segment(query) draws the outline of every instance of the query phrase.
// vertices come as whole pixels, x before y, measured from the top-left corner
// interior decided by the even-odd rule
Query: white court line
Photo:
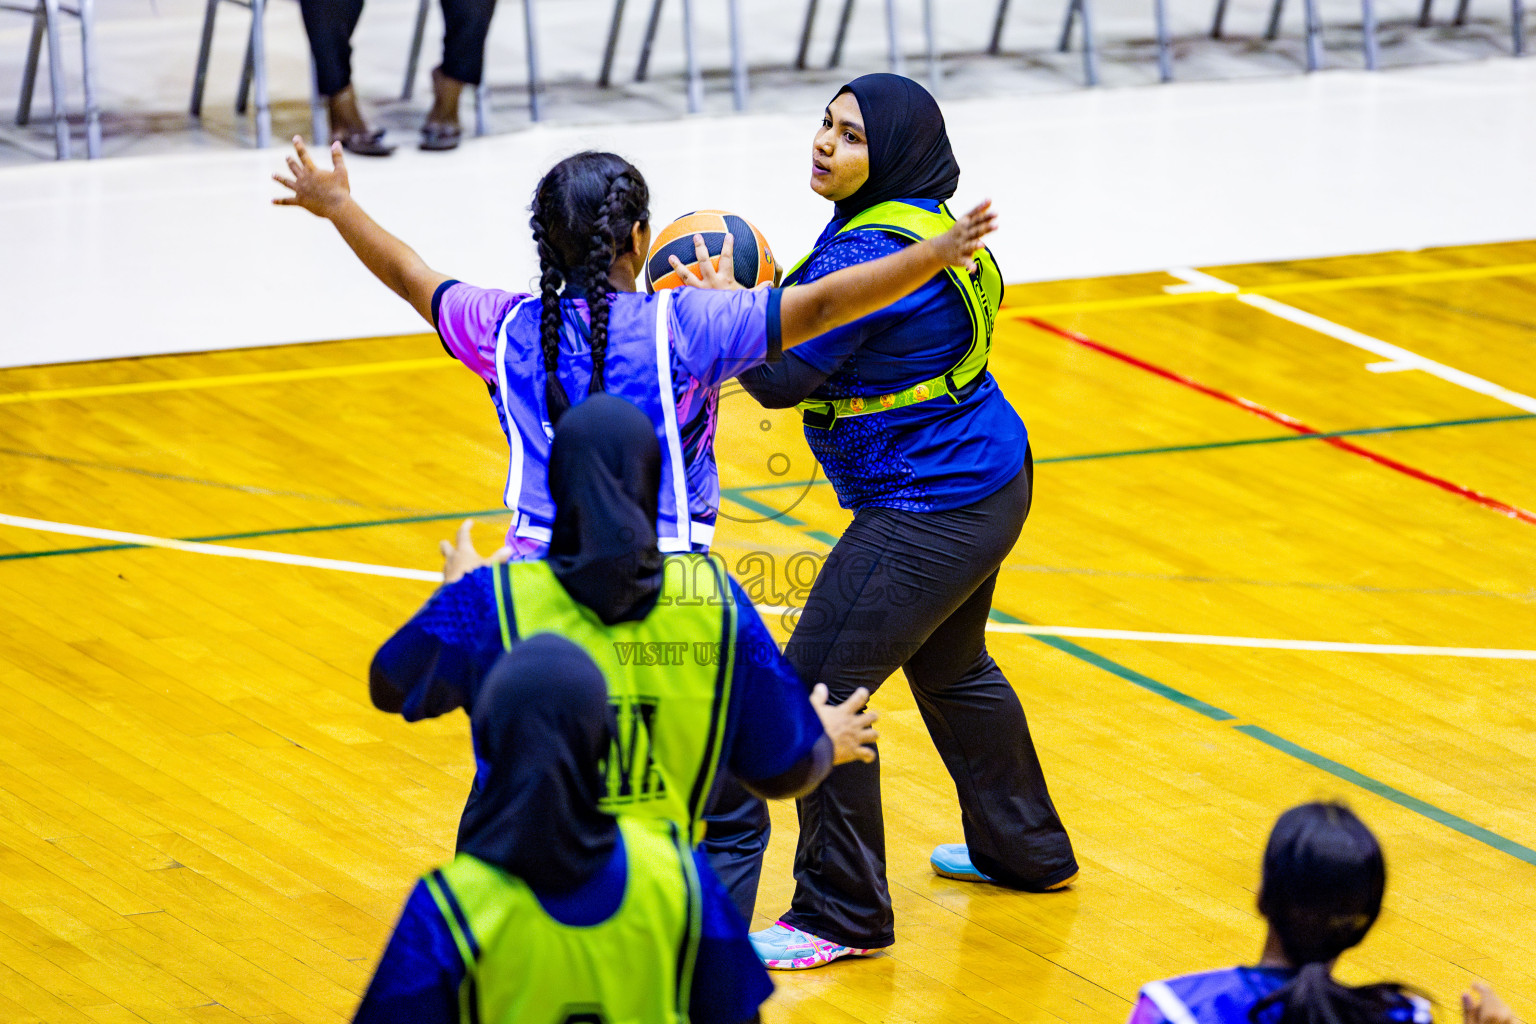
[[[1282,650],[1433,656],[1505,660],[1536,660],[1536,650],[1475,648],[1338,642],[1208,635],[988,622],[986,632],[1043,636],[1049,636]],[[768,614],[784,614],[801,610],[793,607],[758,605],[758,611]]]
[[[987,632],[1017,634],[1287,650],[1434,656],[1485,659],[1536,661],[1536,650],[1442,647],[1240,637],[1021,624],[988,623]],[[54,533],[193,553],[429,582],[441,582],[443,573],[430,571],[313,557],[259,549],[232,547],[0,514],[0,524],[41,532]],[[782,615],[801,611],[793,606],[756,605],[760,613]]]
[[[259,549],[239,548],[146,535],[0,514],[0,524],[42,532],[62,534],[135,545],[183,551],[193,553],[388,577],[436,582],[442,582],[443,573],[299,555]]]
[[[1391,371],[1413,369],[1420,370],[1474,392],[1485,395],[1527,412],[1536,413],[1536,399],[1333,322],[1262,295],[1238,293],[1235,300],[1389,360]],[[1192,268],[1183,267],[1170,269],[1166,272],[1184,281],[1184,285],[1165,286],[1165,292],[1180,293],[1198,290],[1228,293],[1239,292],[1238,286]],[[1372,367],[1377,373],[1389,368],[1377,364]]]

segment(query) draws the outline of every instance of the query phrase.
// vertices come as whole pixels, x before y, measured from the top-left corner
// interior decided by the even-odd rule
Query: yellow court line
[[[1227,292],[1187,292],[1003,308],[998,315],[1016,319],[1038,316],[1120,310],[1203,303],[1236,298],[1245,295],[1264,295],[1271,296],[1470,280],[1507,276],[1536,275],[1536,263],[1517,264],[1464,268],[1283,283],[1242,288]]]
[[[0,394],[0,405],[51,400],[96,397],[285,382],[299,380],[355,376],[452,367],[461,365],[445,356],[428,358],[330,366],[199,378],[172,379]]]
[[[1238,289],[1230,292],[1187,292],[1003,308],[998,315],[1012,319],[1051,315],[1209,303],[1249,295],[1279,295],[1479,279],[1506,276],[1536,275],[1536,262],[1286,283]],[[444,368],[458,365],[454,360],[442,357],[342,365],[200,378],[172,379],[0,394],[0,405],[67,399],[100,397],[344,377]]]

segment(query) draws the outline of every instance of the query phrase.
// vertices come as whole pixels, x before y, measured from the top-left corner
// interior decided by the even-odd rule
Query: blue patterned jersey
[[[806,428],[806,439],[845,508],[880,507],[919,512],[954,510],[992,495],[1022,470],[1028,437],[1025,426],[989,373],[960,404],[943,397],[893,410],[838,420],[830,429]],[[830,376],[810,397],[829,399],[886,395],[943,374],[961,362],[973,339],[971,322],[963,297],[942,273],[900,302],[793,348],[792,353]],[[837,234],[845,221],[835,220],[827,227],[799,275],[799,283],[809,283],[835,271],[889,255],[910,243],[905,239],[870,228]],[[936,211],[937,201],[902,200],[913,205]]]

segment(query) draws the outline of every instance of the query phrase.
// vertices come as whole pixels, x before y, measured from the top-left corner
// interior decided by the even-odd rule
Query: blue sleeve
[[[370,672],[370,693],[375,706],[413,721],[438,716],[460,707],[470,708],[479,684],[503,651],[494,596],[492,568],[481,568],[436,591],[423,608],[380,648],[373,660]]]
[[[459,988],[465,975],[464,963],[448,927],[423,882],[416,883],[355,1016],[354,1024],[459,1024]]]
[[[773,984],[747,938],[747,927],[715,875],[702,851],[694,851],[694,857],[702,890],[702,929],[691,991],[689,1017],[692,1024],[744,1024],[754,1018],[760,1005],[772,994]]]
[[[836,271],[893,254],[906,247],[910,242],[882,231],[870,230],[855,230],[837,236],[819,250],[801,275],[798,283],[807,284]],[[793,347],[792,352],[811,366],[825,374],[832,374],[862,346],[869,336],[882,330],[890,316],[887,310],[881,310]]]
[[[686,287],[674,290],[671,305],[671,335],[673,347],[680,361],[690,374],[707,386],[715,386],[775,357],[779,346],[779,295],[777,289],[722,291]]]
[[[814,746],[825,735],[820,720],[809,701],[807,688],[782,652],[739,583],[732,577],[729,582],[738,608],[731,696],[727,716],[726,755],[731,772],[747,783],[782,775],[812,755]]]

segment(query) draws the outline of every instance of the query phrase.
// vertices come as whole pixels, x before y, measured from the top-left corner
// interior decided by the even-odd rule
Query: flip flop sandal
[[[368,156],[387,156],[393,153],[395,147],[382,142],[386,129],[375,129],[377,130],[344,133],[338,137],[346,151],[354,154]]]
[[[428,122],[422,127],[420,149],[427,151],[445,151],[457,148],[462,138],[460,125]]]

